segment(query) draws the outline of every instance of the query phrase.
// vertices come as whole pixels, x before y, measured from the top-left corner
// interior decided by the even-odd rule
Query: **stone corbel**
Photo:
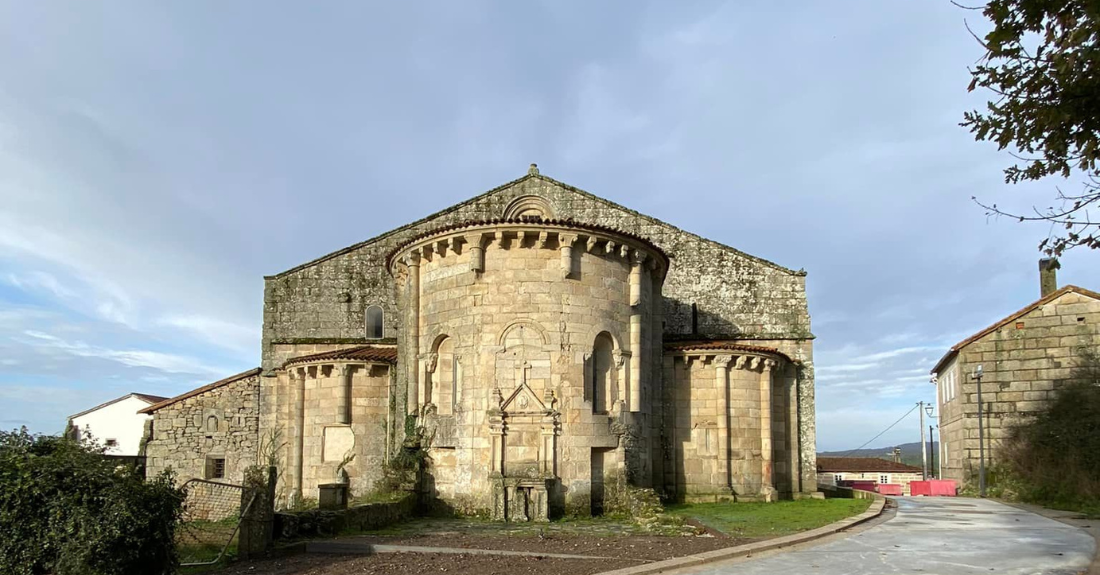
[[[548,247],[549,232],[545,231],[540,231],[538,238],[538,246],[540,249],[544,249]]]
[[[737,356],[735,363],[735,369],[744,369],[747,360],[749,359],[748,356]]]
[[[501,231],[497,231],[493,233],[493,238],[492,242],[493,246],[497,248],[502,249],[505,241],[504,233]]]
[[[430,243],[421,247],[421,257],[425,260],[430,262],[433,258],[434,252],[434,246]]]
[[[597,244],[598,240],[595,236],[588,236],[586,244],[586,248],[588,253],[595,254],[595,248]]]
[[[447,257],[446,256],[450,242],[448,238],[437,239],[434,243],[435,248],[440,257],[441,258]]]
[[[605,246],[605,254],[614,254],[617,243],[612,240],[608,240]]]

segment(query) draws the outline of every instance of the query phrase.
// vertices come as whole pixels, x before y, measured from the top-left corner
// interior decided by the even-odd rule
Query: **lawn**
[[[712,503],[675,505],[668,507],[666,513],[686,519],[694,519],[710,527],[733,537],[758,538],[783,536],[819,527],[866,511],[872,501],[864,499],[804,499],[793,501],[782,501],[771,503]]]

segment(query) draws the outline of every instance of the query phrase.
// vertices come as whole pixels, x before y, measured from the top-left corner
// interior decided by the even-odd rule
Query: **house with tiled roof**
[[[819,483],[826,485],[843,485],[847,482],[872,482],[879,485],[900,485],[903,494],[908,495],[910,482],[923,480],[921,468],[886,459],[867,457],[817,457],[817,468]]]
[[[114,456],[138,456],[145,423],[150,417],[139,411],[166,398],[158,396],[134,392],[110,400],[76,414],[69,416],[67,424],[67,433],[74,438],[83,438],[90,437],[104,447],[106,454]]]
[[[785,267],[691,233],[543,175],[533,164],[524,176],[428,216],[265,278],[260,369],[154,406],[148,470],[187,469],[181,476],[238,479],[240,462],[254,460],[257,444],[276,435],[283,502],[318,499],[318,486],[344,480],[354,498],[383,486],[386,462],[403,447],[424,449],[426,495],[466,513],[485,512],[498,519],[546,520],[550,515],[604,510],[604,483],[624,481],[686,500],[772,500],[816,493],[813,344],[803,271]]]
[[[983,434],[987,466],[997,460],[999,447],[1013,425],[1042,408],[1069,376],[1077,362],[1082,348],[1100,349],[1100,293],[1073,285],[1057,288],[1056,270],[1060,267],[1056,259],[1044,259],[1040,261],[1040,298],[951,347],[932,369],[931,374],[937,393],[943,477],[964,483],[975,479],[979,466],[980,438]],[[982,421],[978,419],[978,382],[974,375],[980,365],[982,372]]]

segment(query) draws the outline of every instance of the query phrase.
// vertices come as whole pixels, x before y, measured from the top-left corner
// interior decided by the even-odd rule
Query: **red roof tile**
[[[882,472],[921,473],[921,468],[883,459],[862,457],[817,457],[817,472]]]
[[[751,345],[725,341],[697,341],[695,342],[675,342],[665,344],[665,349],[671,351],[717,350],[724,350],[777,355],[791,362],[791,358],[777,349],[769,347]]]
[[[388,347],[368,345],[325,352],[292,358],[285,363],[284,367],[296,364],[324,361],[370,361],[397,364],[397,347]]]

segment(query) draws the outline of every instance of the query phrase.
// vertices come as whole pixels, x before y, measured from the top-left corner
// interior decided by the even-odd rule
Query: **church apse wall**
[[[640,425],[652,382],[643,367],[661,356],[660,339],[649,334],[661,307],[653,305],[668,262],[662,253],[647,242],[609,231],[533,217],[449,228],[406,245],[394,255],[391,267],[403,287],[404,325],[415,326],[401,360],[416,369],[410,380],[407,404],[424,427],[430,445],[431,467],[428,478],[433,495],[464,510],[490,509],[500,518],[516,514],[544,519],[553,507],[590,508],[601,503],[592,499],[593,469],[598,483],[606,471],[619,474],[628,457],[646,460],[647,434]],[[638,439],[628,445],[621,438],[631,424]],[[645,469],[637,475],[648,486],[650,472]],[[638,414],[626,424],[628,413]]]

